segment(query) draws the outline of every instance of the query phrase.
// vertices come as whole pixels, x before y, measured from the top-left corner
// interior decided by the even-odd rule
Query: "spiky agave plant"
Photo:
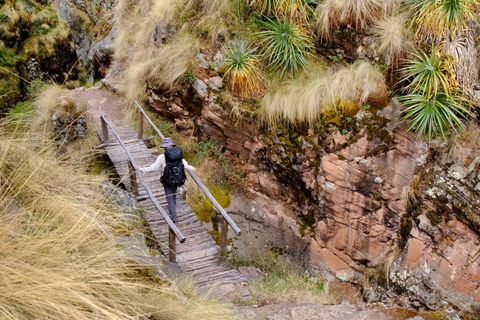
[[[410,81],[406,88],[409,92],[417,94],[424,94],[428,99],[440,92],[450,95],[451,91],[456,87],[456,83],[452,61],[449,57],[445,57],[440,54],[439,50],[434,47],[429,54],[422,51],[415,52],[410,59],[406,60],[405,65],[401,70],[404,77],[401,81],[405,82]]]
[[[256,48],[252,48],[245,40],[237,40],[230,45],[226,51],[225,64],[226,69],[225,76],[228,80],[228,84],[231,90],[244,98],[250,97],[261,90],[263,86],[264,78],[259,56]]]
[[[262,23],[263,30],[257,33],[260,39],[260,42],[263,48],[263,54],[268,59],[270,67],[280,71],[282,76],[289,72],[296,74],[305,68],[308,63],[307,57],[310,55],[313,48],[313,41],[311,37],[305,29],[288,20],[268,19]]]
[[[466,28],[469,20],[475,19],[475,15],[478,10],[480,5],[480,1],[476,0],[409,0],[408,3],[412,18],[411,23],[415,25],[417,30],[416,34],[418,38],[425,40],[432,40],[437,41],[442,39],[446,33],[454,34],[458,31]]]
[[[411,121],[409,126],[409,130],[413,130],[418,134],[424,136],[429,140],[438,135],[445,137],[446,132],[450,130],[456,131],[465,127],[461,119],[466,119],[471,115],[468,107],[469,101],[459,96],[451,96],[443,92],[439,92],[430,97],[420,94],[412,94],[400,97],[399,100],[405,107],[403,119]]]

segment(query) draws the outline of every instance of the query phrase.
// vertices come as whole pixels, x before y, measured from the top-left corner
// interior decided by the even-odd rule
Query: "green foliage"
[[[40,79],[34,79],[34,80],[30,82],[29,86],[27,88],[27,98],[29,99],[33,99],[47,87],[47,83]]]
[[[316,277],[310,275],[299,267],[295,266],[284,259],[275,252],[270,251],[268,252],[258,252],[246,257],[244,257],[234,254],[230,259],[230,263],[236,267],[243,266],[254,266],[264,273],[264,277],[260,279],[253,281],[252,285],[256,290],[257,300],[268,300],[269,303],[275,303],[283,301],[293,302],[311,300],[324,301],[326,294],[326,288],[323,282]]]
[[[9,111],[5,120],[5,126],[6,130],[13,132],[14,131],[21,131],[32,117],[34,114],[34,107],[32,103],[28,102],[20,102],[11,109]]]
[[[17,54],[15,50],[11,48],[6,47],[0,49],[0,66],[5,67],[14,67],[20,62],[24,59],[18,54]]]
[[[417,26],[417,36],[423,39],[444,40],[442,39],[446,32],[453,34],[460,30],[465,29],[469,20],[474,20],[478,11],[480,4],[479,0],[409,0],[408,2],[412,18],[411,22]]]
[[[469,105],[470,101],[464,98],[456,85],[454,73],[450,58],[442,57],[436,48],[432,48],[431,53],[419,52],[415,53],[411,59],[407,60],[406,65],[402,70],[404,77],[403,82],[410,81],[406,88],[408,94],[398,99],[406,108],[404,111],[404,120],[411,120],[408,130],[414,130],[417,134],[426,136],[429,141],[437,135],[445,137],[447,131],[452,130],[456,132],[458,128],[463,129],[462,119],[468,119],[470,115]]]
[[[470,110],[466,107],[469,103],[469,101],[459,96],[450,96],[441,91],[432,96],[420,94],[410,94],[399,98],[399,100],[406,108],[404,111],[404,120],[411,120],[408,130],[413,130],[419,134],[426,136],[429,140],[438,135],[445,137],[445,133],[449,128],[455,131],[459,128],[465,128],[461,119],[467,119],[470,115]]]
[[[261,22],[263,30],[257,33],[260,39],[260,42],[263,48],[263,53],[267,58],[269,62],[269,66],[274,69],[279,70],[283,76],[288,72],[296,74],[305,69],[308,63],[307,59],[313,48],[313,40],[306,30],[292,22],[285,20],[271,19],[267,18],[266,21]]]
[[[453,66],[450,58],[441,56],[439,52],[440,51],[433,47],[430,53],[419,51],[413,54],[411,58],[407,60],[405,65],[401,71],[404,75],[403,82],[410,81],[410,83],[405,88],[411,92],[420,93],[430,97],[436,95],[439,91],[448,94],[451,92],[455,85],[455,80]]]
[[[181,82],[192,85],[194,84],[197,78],[195,74],[191,70],[187,70],[182,77]]]
[[[257,93],[261,90],[264,80],[263,71],[260,64],[260,59],[256,48],[252,48],[245,40],[239,40],[234,42],[228,47],[225,58],[225,76],[228,78],[229,82],[228,82],[230,89],[242,97],[250,97]]]
[[[196,193],[194,196],[188,195],[188,201],[192,208],[192,209],[196,214],[200,221],[210,223],[217,213],[211,201],[202,194]],[[230,205],[231,197],[230,191],[224,187],[220,186],[213,185],[209,185],[208,188],[211,193],[218,202],[223,208],[227,208]]]

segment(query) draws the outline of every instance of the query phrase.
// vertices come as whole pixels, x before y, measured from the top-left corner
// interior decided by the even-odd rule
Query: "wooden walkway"
[[[219,248],[208,232],[206,227],[199,220],[185,200],[177,196],[177,227],[187,239],[183,244],[176,240],[176,259],[178,266],[182,273],[192,278],[197,287],[201,290],[214,291],[223,296],[238,296],[245,297],[249,295],[245,278],[236,270],[223,265],[219,257]],[[143,214],[159,246],[164,254],[168,256],[169,246],[169,228],[166,222],[154,205],[143,185],[139,184],[137,199],[138,207],[144,210]],[[137,166],[147,166],[155,161],[156,156],[152,154],[143,141],[138,139],[138,133],[131,128],[120,127],[114,129],[134,158]],[[128,157],[124,149],[109,128],[108,141],[103,141],[105,150],[127,190],[131,191],[128,161]],[[160,181],[158,172],[151,172],[143,175],[145,182],[153,193],[156,199],[167,212],[167,206],[163,187]],[[98,130],[98,135],[102,138],[102,130]]]

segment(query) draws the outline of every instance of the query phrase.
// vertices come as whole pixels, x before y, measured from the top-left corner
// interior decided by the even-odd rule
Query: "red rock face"
[[[414,175],[418,175],[430,184],[431,175],[422,175],[431,164],[426,162],[429,150],[426,144],[416,140],[397,119],[399,110],[394,104],[375,114],[368,110],[358,122],[363,123],[370,121],[384,124],[373,129],[365,127],[344,136],[335,131],[321,137],[309,131],[294,137],[279,129],[276,135],[261,132],[254,123],[233,121],[225,111],[208,92],[200,109],[193,118],[184,101],[153,101],[153,106],[163,114],[175,119],[190,135],[194,130],[200,138],[212,138],[222,143],[228,155],[247,172],[247,180],[253,191],[269,198],[271,204],[263,198],[257,202],[258,211],[272,217],[261,220],[287,235],[275,244],[304,262],[308,267],[325,275],[360,284],[367,269],[386,269],[391,288],[385,295],[394,291],[410,293],[411,298],[393,300],[406,306],[425,306],[433,309],[441,307],[443,301],[462,307],[480,301],[480,276],[478,260],[480,249],[478,235],[449,211],[450,219],[433,225],[422,213],[423,207],[417,213],[407,212],[406,195],[411,186]],[[282,202],[289,210],[280,210],[274,203]],[[478,202],[480,197],[470,192],[467,196]],[[429,208],[436,207],[434,199],[429,199]],[[296,218],[298,230],[291,230]]]

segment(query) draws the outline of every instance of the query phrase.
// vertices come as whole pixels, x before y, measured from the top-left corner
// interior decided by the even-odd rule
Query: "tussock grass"
[[[52,126],[52,117],[54,112],[58,113],[61,117],[68,117],[72,119],[76,119],[80,116],[85,114],[86,110],[85,106],[75,101],[71,94],[61,86],[53,84],[45,87],[36,97],[33,102],[35,106],[35,114],[30,125],[30,128],[35,130],[42,136],[49,136],[53,133]]]
[[[376,44],[376,51],[388,65],[397,66],[400,60],[405,57],[406,54],[412,50],[414,46],[412,40],[409,30],[406,25],[407,16],[404,13],[391,16],[387,16],[377,21],[374,26],[372,33]]]
[[[314,10],[310,4],[308,0],[249,0],[248,2],[249,6],[256,10],[260,14],[272,17],[276,16],[283,19],[288,19],[299,23],[304,25],[308,23],[309,19],[313,14]]]
[[[168,90],[172,89],[177,80],[188,70],[191,68],[193,59],[198,51],[198,41],[188,34],[177,34],[169,43],[157,48],[151,45],[140,50],[134,54],[130,65],[128,68],[124,79],[123,90],[128,100],[132,101],[136,99],[143,98],[147,85],[156,87]]]
[[[230,45],[226,52],[225,61],[225,76],[228,80],[228,84],[230,89],[241,97],[245,98],[253,96],[261,91],[265,80],[259,56],[256,48],[252,48],[246,41],[239,40]]]
[[[316,25],[318,34],[322,39],[327,40],[331,39],[332,32],[341,27],[350,25],[357,29],[363,29],[378,19],[394,11],[398,8],[400,1],[396,0],[364,0],[360,1],[354,0],[325,0],[318,5],[316,10],[317,18]]]
[[[387,103],[387,90],[384,75],[378,68],[368,62],[359,62],[354,64],[336,69],[325,70],[322,66],[316,68],[296,79],[285,82],[267,93],[263,100],[263,109],[266,120],[271,123],[283,120],[289,121],[293,123],[306,122],[311,124],[318,120],[322,113],[332,108],[338,108],[344,101],[352,101],[359,105],[368,102],[381,105]]]
[[[416,53],[412,54],[410,58],[404,62],[404,67],[400,70],[404,76],[402,81],[407,82],[406,89],[411,92],[420,93],[430,97],[436,94],[440,91],[449,95],[457,86],[451,57],[442,56],[440,52],[437,48],[432,48],[431,52],[427,53],[422,51],[417,51]]]
[[[445,36],[455,36],[456,33],[467,28],[469,21],[475,20],[480,8],[480,2],[477,0],[410,0],[407,2],[411,17],[411,25],[416,28],[416,37],[421,40],[437,42],[442,41]]]
[[[178,10],[183,4],[189,6],[184,8],[187,12],[197,2],[177,0],[164,0],[156,1],[138,0],[142,7],[132,6],[130,1],[120,1],[116,8],[119,17],[117,22],[118,36],[115,42],[117,60],[123,60],[127,67],[123,81],[122,90],[128,100],[143,99],[147,85],[170,91],[176,82],[191,66],[199,49],[199,43],[197,38],[189,32],[180,30],[175,34],[164,34],[163,31],[172,29],[173,21],[177,18]]]
[[[283,76],[288,72],[295,74],[305,69],[308,63],[308,58],[311,54],[313,47],[313,41],[308,32],[308,30],[292,22],[286,20],[272,19],[268,19],[262,23],[262,31],[258,32],[258,36],[262,47],[264,56],[268,59],[269,67],[278,70]]]
[[[405,88],[408,94],[399,98],[399,101],[405,106],[404,115],[404,120],[410,120],[409,129],[415,131],[417,134],[425,136],[430,140],[437,136],[446,137],[447,132],[452,131],[457,132],[458,129],[463,129],[464,125],[462,120],[468,119],[471,115],[470,110],[472,103],[464,97],[455,78],[454,66],[451,57],[442,56],[438,48],[432,47],[431,52],[428,53],[421,51],[416,52],[412,57],[405,62],[405,66],[401,70],[404,76],[403,81],[408,83]]]

